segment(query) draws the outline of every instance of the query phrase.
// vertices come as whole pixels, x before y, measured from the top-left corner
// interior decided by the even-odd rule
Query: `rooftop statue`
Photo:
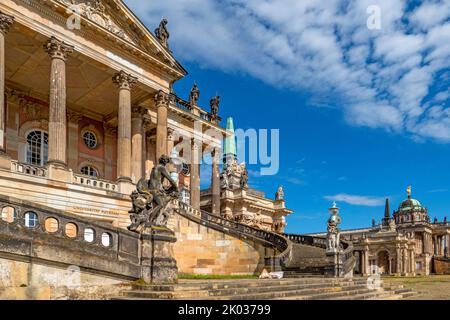
[[[168,20],[164,18],[163,18],[160,23],[158,28],[156,29],[155,30],[155,34],[160,43],[163,47],[167,48],[169,47],[168,42],[169,36],[170,38],[170,33],[169,33],[167,28]]]
[[[220,98],[219,96],[215,96],[210,100],[211,114],[213,118],[213,119],[217,119],[218,114],[219,112],[219,108]]]
[[[165,227],[172,211],[168,206],[171,200],[178,198],[179,194],[178,185],[171,177],[165,166],[171,161],[168,156],[164,155],[159,159],[159,164],[153,168],[149,180],[143,178],[137,183],[136,190],[131,195],[133,209],[129,212],[132,224],[127,228],[131,231],[137,231],[142,227],[158,226]],[[171,184],[167,187],[164,186],[166,180]]]
[[[275,200],[284,200],[284,191],[282,186],[280,185],[278,188],[278,189],[275,195]]]
[[[197,106],[198,104],[198,100],[200,95],[200,91],[196,83],[195,82],[190,92],[189,101],[190,105],[193,106]]]

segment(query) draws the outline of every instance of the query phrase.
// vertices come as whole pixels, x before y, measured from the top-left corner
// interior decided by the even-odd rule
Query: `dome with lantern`
[[[406,223],[410,223],[429,222],[428,210],[417,200],[411,197],[412,189],[410,186],[407,190],[408,198],[402,202],[398,210],[399,211],[394,212],[394,218],[396,223],[399,224]]]

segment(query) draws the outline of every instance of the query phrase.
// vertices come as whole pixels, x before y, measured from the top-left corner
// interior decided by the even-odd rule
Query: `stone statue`
[[[190,92],[189,101],[190,105],[193,106],[197,106],[198,104],[198,100],[200,95],[200,91],[196,83],[195,82]]]
[[[213,120],[217,119],[219,111],[220,96],[214,96],[210,101],[211,113]]]
[[[248,179],[249,179],[248,175],[248,171],[245,165],[246,164],[241,164],[241,179],[240,184],[241,188],[246,189],[248,189]]]
[[[332,252],[334,253],[339,251],[340,245],[340,233],[338,227],[340,223],[341,225],[341,219],[338,215],[339,213],[339,209],[336,205],[336,203],[333,203],[333,205],[329,210],[329,211],[331,215],[327,223],[327,246],[326,251],[328,252]]]
[[[275,195],[275,200],[279,201],[280,200],[284,200],[284,191],[282,186],[280,185],[278,188],[278,189]]]
[[[129,212],[132,224],[127,228],[131,231],[138,231],[139,227],[145,227],[156,226],[165,227],[172,211],[167,207],[170,201],[179,197],[179,192],[177,183],[171,177],[165,166],[171,161],[168,156],[164,155],[159,159],[159,164],[153,168],[149,180],[143,178],[137,183],[136,190],[131,195],[133,209]],[[163,183],[167,180],[170,186],[165,188]]]
[[[160,43],[163,47],[167,48],[169,47],[168,42],[170,35],[167,28],[168,20],[164,18],[163,18],[160,23],[158,28],[156,29],[155,30],[155,34]]]

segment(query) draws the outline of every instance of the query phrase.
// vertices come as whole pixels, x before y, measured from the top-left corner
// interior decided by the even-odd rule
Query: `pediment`
[[[176,60],[168,49],[161,46],[155,37],[124,4],[122,0],[56,0],[67,6],[73,12],[83,17],[101,28],[105,29],[111,33],[132,44],[149,54],[156,57],[185,75],[186,71]]]

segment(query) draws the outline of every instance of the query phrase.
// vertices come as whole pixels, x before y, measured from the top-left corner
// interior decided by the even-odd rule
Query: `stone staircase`
[[[404,288],[400,285],[392,286],[386,286],[382,283],[379,289],[368,288],[366,278],[344,279],[317,277],[303,278],[288,278],[277,280],[262,280],[258,279],[242,280],[180,280],[178,284],[172,285],[135,285],[132,290],[123,291],[120,296],[111,298],[115,300],[149,300],[170,299],[193,300],[265,300],[269,299],[284,300],[357,300],[378,299],[385,300],[406,298],[414,294],[411,290]]]

